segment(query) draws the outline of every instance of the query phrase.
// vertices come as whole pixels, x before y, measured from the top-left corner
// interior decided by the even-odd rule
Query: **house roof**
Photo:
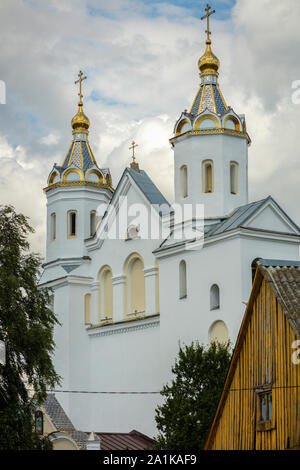
[[[252,313],[252,307],[263,279],[266,279],[269,283],[288,320],[290,325],[296,336],[300,339],[300,261],[295,261],[273,260],[259,259],[257,262],[257,269],[252,289],[243,320],[236,343],[234,351],[218,406],[214,419],[207,438],[205,448],[207,448],[213,436],[227,398],[237,365],[241,349]]]
[[[135,430],[134,430],[129,433],[96,433],[100,439],[101,443],[101,450],[137,450],[154,449],[154,441],[149,437]]]
[[[100,439],[101,443],[101,450],[137,450],[154,449],[154,441],[149,437],[135,430],[128,433],[94,433],[96,437]],[[90,432],[84,432],[76,430],[74,426],[59,403],[54,394],[49,394],[43,406],[46,413],[54,425],[57,431],[64,432],[71,436],[82,450],[86,449],[86,442],[90,436]]]
[[[300,339],[300,261],[294,261],[258,260],[258,264],[259,268],[269,283],[276,296],[276,297],[287,317],[290,325],[298,338]]]
[[[76,430],[74,426],[66,414],[64,410],[56,398],[54,394],[48,394],[46,400],[43,405],[44,409],[58,431],[62,431],[65,432],[71,436],[81,449],[85,449],[85,445],[87,437],[87,434],[81,431]]]

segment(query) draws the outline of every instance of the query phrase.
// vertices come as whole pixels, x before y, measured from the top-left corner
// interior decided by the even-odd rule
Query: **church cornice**
[[[116,334],[124,334],[133,331],[141,330],[151,328],[158,327],[160,323],[160,313],[139,319],[134,319],[126,320],[119,322],[108,324],[91,326],[86,329],[89,336],[96,337],[104,336],[108,336]]]
[[[169,141],[172,145],[178,140],[187,137],[195,135],[228,135],[233,136],[239,138],[247,139],[249,145],[251,142],[250,138],[248,134],[248,133],[243,132],[229,129],[221,128],[217,128],[215,129],[195,130],[191,130],[177,136],[172,137],[174,138],[169,139]]]
[[[43,190],[45,193],[56,188],[61,187],[72,187],[85,186],[89,186],[97,188],[106,189],[112,193],[114,193],[114,190],[110,185],[104,184],[95,183],[83,181],[77,181],[75,182],[56,183],[45,188]]]

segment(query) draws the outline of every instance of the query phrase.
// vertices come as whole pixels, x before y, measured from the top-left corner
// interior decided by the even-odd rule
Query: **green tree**
[[[179,353],[172,370],[175,377],[170,384],[164,386],[161,394],[165,399],[164,403],[156,408],[156,422],[159,433],[156,442],[156,448],[162,450],[198,450],[202,449],[214,415],[226,377],[231,357],[230,344],[213,343],[206,347],[197,343],[193,343],[189,346],[180,347]]]
[[[51,356],[54,351],[53,328],[57,321],[54,314],[49,307],[50,303],[50,290],[38,288],[38,280],[40,273],[40,258],[35,254],[29,252],[28,235],[33,232],[27,217],[16,213],[12,206],[0,206],[0,340],[4,341],[6,346],[6,366],[0,366],[0,450],[23,449],[43,449],[52,447],[47,439],[42,439],[34,432],[34,414],[37,408],[46,398],[46,391],[48,387],[54,388],[60,380],[53,367]]]

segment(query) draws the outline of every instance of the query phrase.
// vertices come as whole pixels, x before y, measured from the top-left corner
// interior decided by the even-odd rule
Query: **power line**
[[[84,394],[92,394],[113,395],[152,395],[161,394],[161,391],[98,391],[76,390],[57,390],[54,389],[50,390],[46,390],[47,392],[52,393],[61,393]],[[250,391],[254,391],[260,386],[255,386],[257,387],[243,388],[225,389],[223,390],[229,392]],[[287,389],[300,388],[300,385],[293,385],[289,386],[278,386],[272,387],[272,390],[279,389]]]
[[[46,390],[47,392],[58,393],[63,393],[84,394],[102,394],[121,395],[147,395],[160,394],[160,392],[158,391],[90,391],[70,390]]]

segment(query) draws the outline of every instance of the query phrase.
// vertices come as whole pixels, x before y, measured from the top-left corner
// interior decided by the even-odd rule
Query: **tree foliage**
[[[206,347],[197,343],[193,343],[189,346],[180,347],[179,353],[172,370],[174,377],[171,383],[164,386],[161,394],[165,399],[164,403],[156,409],[156,422],[159,433],[156,442],[157,449],[166,450],[198,450],[202,449],[217,407],[228,369],[231,355],[229,343],[225,345],[213,343]]]
[[[38,279],[40,272],[40,258],[35,254],[29,252],[28,235],[33,232],[27,218],[21,214],[17,214],[12,206],[0,206],[0,340],[4,341],[6,346],[6,366],[0,366],[0,449],[40,449],[49,448],[49,442],[37,436],[34,430],[34,414],[37,407],[45,400],[47,387],[54,388],[60,379],[55,372],[51,357],[54,351],[53,328],[56,322],[55,316],[49,307],[51,293],[46,289],[38,288]]]

